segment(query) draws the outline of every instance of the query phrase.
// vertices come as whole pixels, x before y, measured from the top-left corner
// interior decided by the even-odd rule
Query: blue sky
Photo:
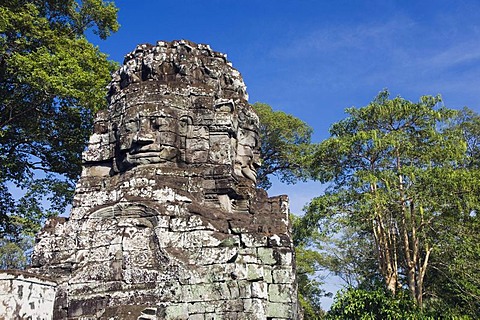
[[[330,125],[344,117],[344,109],[351,106],[364,107],[382,88],[388,88],[393,96],[400,95],[415,102],[422,95],[441,94],[447,107],[456,108],[468,107],[480,112],[480,1],[388,1],[364,0],[337,1],[227,0],[178,0],[174,1],[146,0],[139,1],[117,0],[116,4],[119,9],[120,30],[105,41],[90,37],[113,60],[119,61],[139,43],[154,43],[158,40],[188,39],[195,42],[209,44],[214,50],[226,53],[233,64],[243,75],[252,103],[258,101],[270,104],[275,109],[290,113],[306,122],[314,128],[314,141],[327,138]],[[320,192],[316,184],[308,183],[292,187],[275,184],[269,194],[287,193],[291,196],[293,211],[298,212],[309,199]]]
[[[116,0],[119,10],[120,31],[104,41],[90,37],[111,59],[122,62],[123,56],[140,43],[154,43],[158,40],[188,39],[195,42],[209,44],[214,50],[226,53],[233,64],[242,74],[252,103],[259,101],[269,104],[275,109],[290,113],[306,122],[314,128],[314,140],[318,142],[327,137],[330,124],[345,117],[344,108],[353,106],[361,107],[369,103],[381,89],[388,88],[393,96],[399,95],[415,102],[422,95],[441,94],[447,107],[458,108],[466,106],[480,113],[480,1],[438,1],[340,0],[333,1],[309,0],[241,0],[188,0],[164,1],[156,0]],[[272,195],[284,193],[290,195],[292,211],[299,213],[306,202],[323,190],[321,185],[311,182],[288,186],[277,183],[268,191]]]
[[[331,123],[342,118],[344,107],[366,105],[382,88],[387,88],[393,93],[415,101],[423,94],[442,94],[448,107],[462,107],[466,105],[478,111],[480,107],[478,96],[480,63],[480,1],[318,1],[287,1],[277,0],[237,1],[223,0],[193,1],[117,0],[121,30],[105,41],[93,39],[113,60],[119,61],[139,43],[154,43],[158,40],[188,39],[195,42],[210,44],[214,50],[227,53],[234,66],[241,72],[247,85],[251,102],[260,101],[271,104],[274,108],[293,114],[307,122],[315,129],[317,141],[325,137]]]

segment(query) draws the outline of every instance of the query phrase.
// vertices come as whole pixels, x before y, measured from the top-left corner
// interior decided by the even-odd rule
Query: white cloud
[[[432,94],[456,91],[468,95],[467,101],[473,100],[480,85],[478,74],[480,67],[480,30],[473,25],[453,31],[446,29],[436,30],[434,26],[419,23],[406,16],[397,16],[382,23],[376,22],[355,25],[327,26],[316,30],[294,41],[286,48],[273,50],[273,54],[280,60],[291,59],[304,60],[308,63],[317,62],[309,68],[314,72],[310,74],[302,74],[298,81],[339,90],[343,87],[362,86],[379,90],[385,87],[399,89],[403,95],[418,91],[422,94]]]
[[[343,52],[351,54],[357,54],[353,50],[368,51],[381,48],[390,49],[396,46],[396,39],[399,35],[403,35],[414,29],[415,23],[406,17],[399,16],[380,23],[376,22],[365,24],[358,24],[330,25],[324,26],[311,32],[304,36],[290,42],[287,46],[283,45],[272,50],[271,54],[276,57],[285,59],[298,58],[315,55],[326,55],[334,53]]]
[[[458,65],[468,63],[480,61],[480,43],[478,38],[474,38],[439,47],[431,57],[423,57],[423,59],[419,59],[417,64],[421,64],[427,66],[432,69],[437,68],[446,69],[458,66]]]

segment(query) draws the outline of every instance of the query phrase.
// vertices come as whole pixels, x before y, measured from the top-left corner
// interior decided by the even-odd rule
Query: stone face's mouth
[[[135,159],[141,158],[145,158],[158,157],[161,152],[161,150],[155,151],[133,151],[132,149],[132,151],[128,153],[130,158]]]
[[[153,144],[149,144],[147,145],[135,145],[131,147],[128,151],[129,155],[147,154],[151,153],[152,154],[162,152],[163,149],[169,147],[158,145]]]
[[[138,163],[142,164],[143,163],[153,163],[169,161],[173,160],[177,157],[179,152],[178,149],[172,146],[163,146],[156,150],[147,149],[149,150],[133,149],[128,152],[126,158],[127,162]]]

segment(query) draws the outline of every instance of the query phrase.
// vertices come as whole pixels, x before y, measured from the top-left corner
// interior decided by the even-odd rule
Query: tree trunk
[[[375,216],[372,227],[377,248],[377,255],[379,263],[380,272],[384,278],[387,289],[394,295],[396,294],[396,290],[398,286],[398,270],[396,260],[397,258],[395,244],[395,235],[391,231],[391,227],[389,223],[384,221],[385,219],[385,212],[377,206],[375,209]],[[375,184],[370,184],[371,193],[375,194],[377,187]]]
[[[373,224],[373,228],[375,239],[377,245],[378,255],[379,264],[381,273],[384,278],[387,288],[394,295],[396,294],[396,290],[398,286],[398,270],[396,260],[396,252],[394,247],[392,241],[391,237],[389,237],[382,218],[381,215],[378,214]]]

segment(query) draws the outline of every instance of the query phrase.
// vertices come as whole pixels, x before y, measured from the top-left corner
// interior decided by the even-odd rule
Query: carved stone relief
[[[58,283],[54,309],[55,319],[298,319],[294,259],[288,214],[288,199],[284,196],[268,198],[266,192],[255,187],[259,156],[258,118],[248,103],[246,89],[240,74],[227,60],[225,55],[211,50],[209,46],[185,41],[175,41],[139,46],[125,57],[124,65],[113,75],[108,94],[109,108],[97,114],[88,148],[83,154],[84,168],[77,186],[70,218],[50,220],[39,236],[30,271],[54,278]]]

